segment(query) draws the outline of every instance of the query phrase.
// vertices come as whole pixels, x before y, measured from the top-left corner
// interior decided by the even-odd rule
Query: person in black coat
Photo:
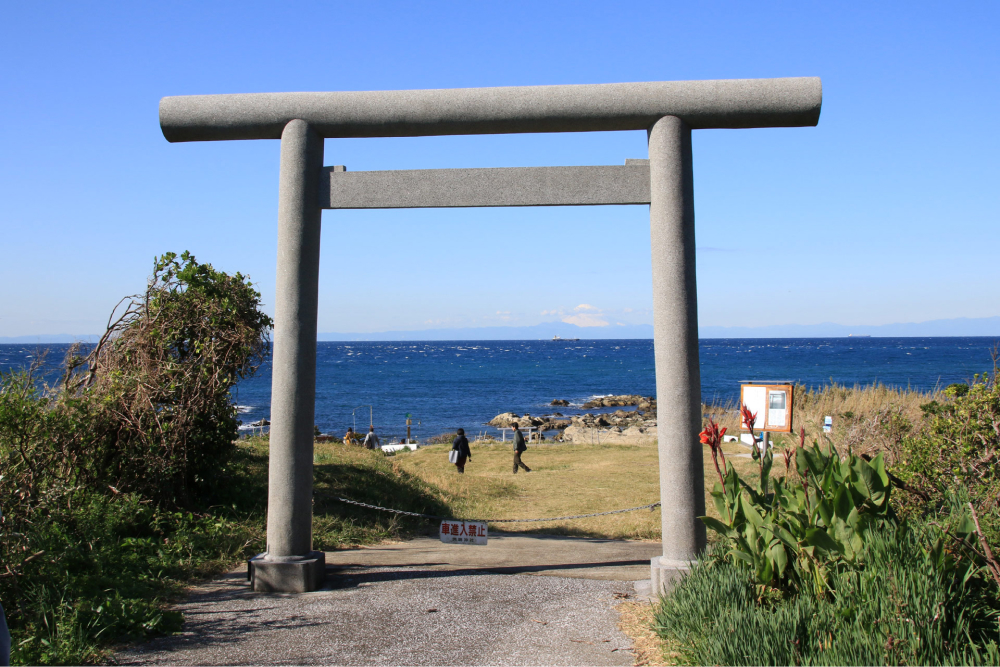
[[[471,453],[468,441],[465,436],[464,429],[459,428],[453,443],[452,450],[458,452],[458,458],[455,464],[459,474],[464,474],[464,468],[467,461],[471,461]]]
[[[522,462],[521,457],[522,453],[527,449],[523,435],[520,431],[518,423],[513,423],[514,445],[513,473],[517,474],[519,467],[524,469],[527,472],[532,472],[530,468]]]

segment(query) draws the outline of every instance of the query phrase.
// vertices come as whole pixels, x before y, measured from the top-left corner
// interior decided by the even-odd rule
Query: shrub
[[[939,499],[948,489],[958,487],[969,489],[975,504],[986,507],[995,506],[1000,489],[1000,469],[997,464],[1000,456],[1000,384],[996,367],[993,372],[975,376],[970,385],[950,385],[945,392],[952,400],[927,402],[922,408],[931,425],[919,436],[905,440],[901,447],[898,464],[898,475]]]
[[[254,373],[268,352],[269,318],[259,311],[260,296],[243,275],[221,273],[190,255],[169,253],[156,260],[145,294],[124,300],[124,310],[112,316],[105,336],[85,358],[73,347],[58,387],[40,387],[30,372],[0,374],[0,590],[15,637],[14,656],[20,662],[83,662],[99,659],[95,643],[170,629],[178,620],[162,610],[162,601],[199,567],[229,563],[259,537],[260,530],[231,522],[219,508],[211,516],[192,511],[210,499],[235,498],[233,470],[228,469],[238,431],[230,390],[238,380]],[[239,497],[243,513],[263,510],[261,500]]]
[[[93,419],[100,430],[102,448],[95,455],[94,472],[107,478],[99,481],[160,501],[183,504],[212,484],[212,473],[232,452],[238,423],[229,390],[241,379],[254,374],[269,352],[270,317],[259,311],[260,295],[240,273],[230,276],[198,261],[186,251],[179,258],[171,252],[157,259],[145,294],[140,298],[132,298],[85,361],[76,361],[87,368],[65,382],[74,395],[91,395],[99,404]]]

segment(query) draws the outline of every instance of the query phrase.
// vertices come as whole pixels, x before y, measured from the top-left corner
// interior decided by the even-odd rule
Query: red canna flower
[[[791,449],[786,448],[783,452],[785,466],[786,468],[786,475],[790,468],[790,464],[796,451],[796,447],[793,446]],[[804,447],[805,438],[806,436],[804,427],[800,427],[799,443],[798,447]]]
[[[700,434],[700,443],[709,445],[716,470],[724,489],[725,487],[725,482],[719,466],[718,458],[721,454],[722,460],[722,466],[726,468],[726,463],[722,445],[723,437],[726,431],[725,427],[721,428],[709,417],[708,424]]]
[[[749,430],[753,433],[755,424],[756,423],[757,413],[752,413],[748,407],[744,403],[740,409],[741,417],[743,422]]]

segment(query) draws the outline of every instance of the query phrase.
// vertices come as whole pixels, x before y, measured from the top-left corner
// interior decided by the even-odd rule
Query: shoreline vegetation
[[[179,630],[183,619],[169,607],[192,584],[233,567],[264,549],[268,445],[266,437],[238,439],[229,385],[257,369],[269,321],[257,316],[258,297],[243,276],[226,276],[184,254],[159,259],[149,290],[86,359],[71,354],[61,383],[39,390],[28,373],[0,373],[0,593],[12,630],[13,664],[77,664],[106,662],[117,645]],[[992,657],[982,627],[997,628],[997,590],[985,554],[1000,534],[996,461],[1000,448],[1000,402],[995,373],[930,394],[884,386],[796,388],[794,421],[806,434],[773,436],[775,465],[765,470],[750,448],[734,442],[716,443],[728,462],[727,473],[745,481],[785,478],[808,489],[811,477],[781,463],[784,451],[794,458],[807,447],[848,460],[877,459],[894,478],[891,510],[857,551],[858,563],[892,563],[900,543],[919,556],[937,538],[948,557],[926,562],[928,598],[895,598],[883,589],[872,593],[881,605],[934,604],[945,615],[929,619],[923,641],[942,647],[936,654],[919,653],[912,637],[878,635],[885,649],[878,661],[910,662],[928,654],[942,661],[982,662]],[[525,459],[535,472],[511,476],[509,448],[476,441],[464,476],[446,462],[450,439],[445,433],[439,444],[389,455],[329,439],[315,443],[314,547],[327,550],[349,548],[436,531],[436,523],[340,504],[336,496],[419,513],[466,518],[529,518],[596,512],[642,505],[659,500],[658,453],[654,437],[625,442],[574,440],[553,446],[530,445]],[[846,614],[837,597],[856,568],[831,552],[822,563],[835,587],[807,599],[794,585],[747,570],[730,557],[732,536],[711,530],[710,550],[681,593],[656,606],[656,630],[674,662],[851,661],[850,654],[833,651],[800,614]],[[659,540],[658,509],[615,516],[522,525],[494,524],[489,529],[621,539]],[[748,658],[707,651],[714,633],[731,627],[794,641],[802,646],[793,654],[759,652]],[[707,518],[732,522],[732,509],[718,503],[712,444],[704,444]],[[962,628],[978,652],[956,654],[938,640],[958,627],[956,617],[969,620]],[[705,405],[706,420],[737,432],[736,405]],[[710,603],[714,620],[697,629],[693,610]],[[977,510],[982,529],[969,531],[962,501]],[[962,595],[942,594],[962,566]],[[647,397],[634,404],[644,422],[656,413]],[[962,537],[972,550],[950,541],[944,530]],[[821,431],[825,416],[833,416],[832,433]],[[745,502],[768,503],[762,491]]]

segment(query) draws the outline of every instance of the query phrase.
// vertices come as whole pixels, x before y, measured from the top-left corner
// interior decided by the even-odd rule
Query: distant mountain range
[[[858,336],[890,337],[977,336],[1000,336],[1000,317],[984,318],[962,318],[935,320],[918,323],[849,326],[832,323],[809,325],[775,325],[760,327],[737,327],[701,326],[699,332],[700,338],[812,338]],[[446,340],[523,340],[550,339],[557,335],[563,338],[598,339],[652,339],[654,327],[647,325],[585,327],[559,322],[523,327],[498,327],[435,329],[370,333],[320,333],[318,339],[322,341]]]
[[[916,323],[852,326],[829,323],[806,325],[774,325],[759,327],[736,327],[702,326],[699,333],[702,338],[812,338],[856,336],[891,337],[992,336],[1000,337],[1000,317],[943,319]],[[654,330],[651,325],[584,327],[561,322],[553,322],[529,326],[450,328],[364,333],[319,333],[319,341],[394,341],[417,340],[528,340],[549,339],[553,337],[589,339],[652,339]],[[97,342],[99,335],[80,335],[58,334],[9,337],[0,337],[0,344],[44,344],[67,343],[78,341]]]
[[[33,335],[9,337],[0,337],[0,344],[54,344],[80,342],[89,343],[95,343],[99,341],[101,335],[86,335],[58,334],[45,334],[43,335]]]
[[[832,323],[809,325],[776,325],[760,327],[722,327],[710,326],[700,327],[699,336],[705,338],[797,338],[858,336],[891,337],[982,336],[1000,336],[1000,316],[986,318],[962,318],[934,320],[916,323],[901,323],[881,325],[843,325]]]
[[[320,333],[317,339],[321,341],[398,341],[421,340],[529,340],[550,339],[556,336],[563,338],[596,339],[651,339],[653,335],[653,327],[649,325],[586,327],[560,322],[552,322],[523,327],[509,326],[460,328],[381,332],[373,333]]]

